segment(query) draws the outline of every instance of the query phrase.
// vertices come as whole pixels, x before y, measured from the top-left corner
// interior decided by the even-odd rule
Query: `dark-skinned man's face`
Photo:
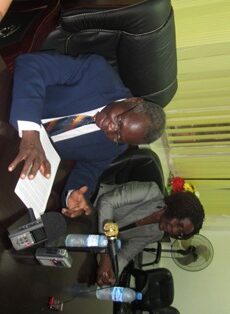
[[[133,108],[139,104],[128,104],[124,101],[118,101],[120,102],[115,102],[108,105],[95,115],[95,121],[98,127],[104,131],[106,135],[111,141],[119,143],[124,143],[128,144],[135,145],[143,143],[143,139],[145,134],[146,126],[148,122],[147,116],[142,114],[133,112],[132,108]]]

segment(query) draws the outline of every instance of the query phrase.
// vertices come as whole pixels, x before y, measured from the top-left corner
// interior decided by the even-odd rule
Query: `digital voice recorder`
[[[67,250],[66,249],[58,248],[48,248],[43,247],[45,248],[38,248],[36,251],[35,256],[39,263],[45,266],[62,267],[66,267],[70,268],[72,265],[72,259]]]
[[[25,249],[47,240],[47,236],[44,227],[44,225],[41,219],[39,219],[15,229],[17,230],[10,231],[9,237],[15,250],[20,250]]]
[[[40,218],[20,227],[15,230],[9,231],[9,237],[11,241],[13,246],[16,250],[20,250],[25,249],[38,244],[45,241],[51,242],[58,239],[66,233],[66,222],[64,218],[60,213],[54,212],[50,212],[43,214]]]

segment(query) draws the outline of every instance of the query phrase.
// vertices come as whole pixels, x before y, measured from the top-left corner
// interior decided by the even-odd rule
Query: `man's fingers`
[[[81,216],[84,212],[84,210],[82,209],[72,209],[62,208],[62,213],[66,216],[70,218],[75,218]]]
[[[8,171],[12,172],[17,166],[19,163],[23,161],[23,158],[19,153],[13,161],[12,161],[8,167]]]
[[[38,171],[39,169],[43,175],[47,178],[49,178],[51,173],[51,167],[49,161],[47,160],[41,163],[38,159],[34,159],[33,155],[29,157],[27,156],[23,156],[19,153],[18,155],[8,167],[8,171],[11,172],[23,161],[24,161],[24,165],[20,175],[20,178],[24,179],[28,174],[28,179],[33,179],[36,175]]]
[[[49,161],[47,160],[45,160],[43,164],[45,165],[45,172],[44,173],[45,177],[49,178],[51,174],[51,165]]]
[[[39,169],[43,176],[47,178],[50,178],[51,172],[51,168],[50,164],[48,160],[44,160],[46,161],[42,162],[42,164],[41,164]]]
[[[85,210],[85,215],[90,215],[92,211],[92,208],[91,207],[87,207]]]
[[[116,276],[112,277],[109,279],[111,284],[113,284],[111,285],[115,284],[116,281],[115,277]]]
[[[68,209],[66,208],[62,208],[62,211],[61,209],[62,214],[63,214],[68,217],[70,217],[70,214]]]
[[[115,283],[115,277],[110,274],[107,272],[103,272],[103,273],[98,275],[97,280],[97,284],[100,286],[106,285],[110,285]]]
[[[100,276],[98,276],[97,280],[97,284],[101,287],[103,284],[102,277]]]
[[[24,161],[24,165],[20,175],[20,178],[24,179],[26,176],[31,166],[32,162],[32,160],[31,159],[27,159],[25,160],[26,157],[21,155],[20,153],[9,166],[8,169],[9,171],[13,171],[18,165],[20,162]]]
[[[11,172],[13,171],[15,167],[13,163],[11,163],[8,167],[8,171]]]
[[[62,209],[62,213],[66,216],[71,218],[75,218],[80,216],[84,214],[85,212],[85,215],[90,215],[92,211],[92,208],[88,207],[90,208],[80,209],[73,208],[73,209],[64,208]]]
[[[26,161],[24,164],[23,168],[20,175],[20,178],[23,179],[26,177],[31,167],[31,162]],[[31,179],[33,179],[33,177],[28,177]]]
[[[68,217],[72,218],[70,215],[69,211],[67,210],[69,209],[64,208],[63,207],[61,211],[62,213],[62,214]]]
[[[36,175],[40,167],[40,162],[38,160],[34,160],[33,164],[32,165],[30,171],[29,169],[28,177],[29,179],[33,179]]]

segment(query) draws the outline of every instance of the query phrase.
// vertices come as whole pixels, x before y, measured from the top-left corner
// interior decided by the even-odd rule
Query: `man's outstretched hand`
[[[80,216],[84,213],[86,214],[84,215],[88,215],[92,212],[92,208],[85,196],[84,194],[85,194],[88,189],[88,187],[86,186],[84,186],[80,188],[71,192],[70,196],[68,197],[67,204],[67,208],[62,208],[62,213],[66,216],[72,218],[74,218]]]
[[[33,179],[36,175],[39,170],[45,178],[50,178],[51,169],[49,161],[47,159],[40,140],[40,135],[38,131],[22,131],[22,137],[19,149],[19,153],[10,165],[9,165],[8,169],[11,173],[22,161],[24,161],[24,165],[19,178],[24,179],[27,175],[29,179]]]

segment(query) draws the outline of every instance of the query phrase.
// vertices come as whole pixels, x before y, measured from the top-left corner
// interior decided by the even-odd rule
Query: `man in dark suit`
[[[50,177],[50,163],[47,159],[39,138],[41,124],[59,117],[80,114],[91,115],[95,123],[75,129],[51,137],[54,146],[62,159],[76,160],[76,164],[67,181],[63,195],[63,213],[70,217],[77,217],[83,209],[87,215],[91,210],[87,200],[94,190],[98,177],[108,166],[112,160],[127,149],[127,144],[136,144],[149,143],[160,137],[164,129],[165,123],[164,111],[157,105],[146,102],[142,98],[133,97],[130,92],[124,85],[117,73],[102,56],[94,55],[86,55],[75,58],[57,53],[36,53],[22,55],[17,58],[14,77],[14,82],[11,115],[11,122],[18,130],[22,138],[18,155],[9,166],[9,171],[13,171],[20,162],[25,161],[21,174],[21,178],[25,178],[26,174],[32,180],[39,169],[45,177]]]

